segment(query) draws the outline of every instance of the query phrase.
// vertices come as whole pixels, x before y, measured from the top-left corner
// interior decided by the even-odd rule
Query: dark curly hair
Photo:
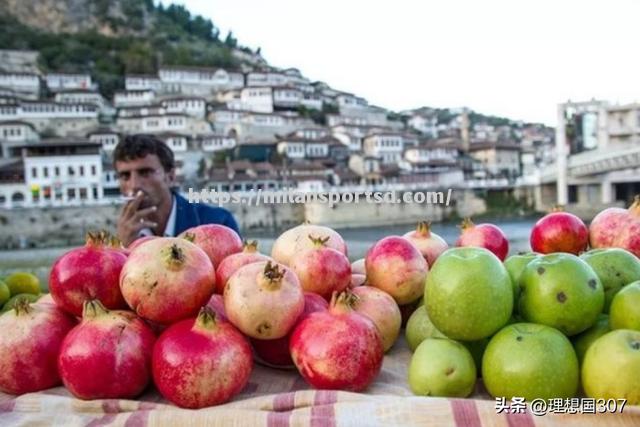
[[[114,168],[117,161],[124,162],[142,158],[150,154],[156,155],[166,172],[175,168],[175,161],[173,151],[162,141],[153,135],[145,134],[128,135],[118,143],[113,153],[113,162]]]

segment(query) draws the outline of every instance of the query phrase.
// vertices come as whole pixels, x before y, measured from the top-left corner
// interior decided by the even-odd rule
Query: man
[[[143,235],[176,236],[185,230],[203,224],[220,224],[228,227],[239,233],[238,226],[232,214],[225,209],[196,203],[192,204],[171,189],[175,179],[175,165],[173,152],[166,144],[152,135],[137,134],[125,137],[116,147],[113,154],[113,161],[121,192],[124,196],[133,197],[122,209],[117,226],[117,234],[122,243],[126,246]]]

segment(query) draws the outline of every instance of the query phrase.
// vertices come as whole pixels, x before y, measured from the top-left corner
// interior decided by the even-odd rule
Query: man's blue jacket
[[[234,230],[240,235],[239,227],[231,212],[223,208],[212,206],[202,203],[191,203],[185,198],[174,192],[176,199],[176,212],[175,237],[189,228],[205,224],[218,224],[226,226]]]

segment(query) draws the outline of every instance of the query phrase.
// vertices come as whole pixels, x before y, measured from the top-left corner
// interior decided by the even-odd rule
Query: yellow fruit
[[[10,299],[11,295],[9,288],[6,283],[1,280],[0,281],[0,307],[1,307]]]
[[[35,275],[25,272],[15,272],[6,277],[5,281],[8,286],[12,296],[22,293],[26,293],[30,294],[39,295],[41,292],[39,280]]]

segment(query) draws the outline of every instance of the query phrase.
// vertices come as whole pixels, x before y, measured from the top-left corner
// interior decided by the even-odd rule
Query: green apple
[[[610,309],[609,322],[611,329],[627,329],[640,330],[640,281],[636,281],[623,287],[613,298]]]
[[[427,277],[425,289],[425,304],[429,317],[437,329],[451,339],[466,341],[475,341],[491,336],[506,324],[513,312],[513,290],[509,274],[500,260],[487,249],[475,247],[456,247],[448,250],[437,259]]]
[[[414,394],[425,396],[461,397],[467,397],[473,392],[476,380],[476,368],[472,357],[467,348],[458,342],[444,338],[428,338],[420,344],[413,355],[409,366],[408,379],[410,387]]]
[[[514,294],[514,308],[517,308],[517,303],[520,293],[520,286],[519,281],[521,274],[528,263],[534,259],[541,256],[540,254],[531,252],[533,253],[522,253],[508,257],[504,262],[504,265],[508,272],[513,286]]]
[[[492,396],[511,398],[515,396],[523,397],[529,401],[534,399],[569,398],[576,395],[579,383],[579,370],[577,356],[568,338],[556,329],[543,325],[528,323],[517,323],[506,327],[492,337],[484,353],[482,364],[482,374],[485,387]]]
[[[40,281],[37,276],[27,272],[23,272],[15,272],[11,274],[4,279],[10,290],[12,296],[25,293],[37,295],[41,293]]]
[[[620,329],[612,331],[597,339],[588,349],[584,357],[581,372],[583,389],[588,397],[599,399],[626,399],[628,405],[640,405],[640,331]]]
[[[602,282],[605,294],[605,305],[603,311],[608,314],[611,302],[614,296],[624,286],[635,281],[640,280],[640,259],[630,252],[621,248],[607,248],[605,249],[594,249],[580,255],[580,258],[587,262],[594,270]]]
[[[407,323],[405,330],[405,336],[408,344],[412,352],[416,349],[421,342],[428,338],[436,337],[445,338],[445,335],[438,331],[429,318],[426,308],[423,306],[419,306],[412,314]]]
[[[581,333],[571,338],[580,364],[582,364],[586,351],[598,338],[611,331],[609,324],[609,316],[605,314],[600,314],[596,322],[592,327]]]
[[[10,290],[8,286],[4,281],[0,280],[0,308],[10,299],[11,295],[11,294]]]
[[[543,324],[560,330],[568,336],[575,335],[591,327],[596,321],[603,308],[605,298],[602,283],[591,267],[584,261],[575,255],[566,253],[552,253],[532,260],[525,268],[520,278],[522,292],[519,301],[519,314],[528,322]]]

